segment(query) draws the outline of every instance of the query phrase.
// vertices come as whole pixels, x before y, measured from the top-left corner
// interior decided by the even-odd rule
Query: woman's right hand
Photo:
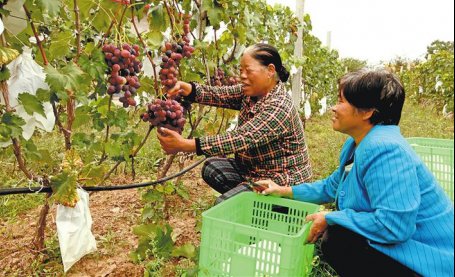
[[[192,87],[190,83],[188,83],[181,81],[177,81],[177,82],[173,88],[171,88],[166,92],[167,96],[168,97],[172,97],[170,98],[177,96],[187,96],[191,93],[192,89]]]
[[[265,195],[274,195],[284,197],[291,197],[292,195],[292,189],[293,188],[289,187],[280,186],[273,181],[271,180],[262,180],[255,182],[258,184],[266,188],[261,193]]]

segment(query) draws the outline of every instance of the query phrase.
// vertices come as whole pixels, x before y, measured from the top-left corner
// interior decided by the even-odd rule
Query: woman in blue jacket
[[[342,147],[339,168],[326,179],[312,183],[305,183],[292,187],[281,187],[269,180],[257,182],[268,187],[263,193],[289,197],[299,200],[319,204],[335,202],[336,211],[316,213],[307,217],[313,223],[308,240],[312,243],[322,236],[321,249],[325,260],[342,276],[454,276],[454,207],[432,174],[411,148],[401,134],[398,126],[405,97],[403,86],[393,74],[383,70],[371,71],[362,70],[345,75],[339,81],[339,101],[333,108],[333,129],[351,136]]]

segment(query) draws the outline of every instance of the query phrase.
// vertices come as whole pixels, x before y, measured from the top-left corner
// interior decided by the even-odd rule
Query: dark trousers
[[[202,178],[207,184],[218,192],[223,194],[217,198],[215,204],[218,204],[225,200],[234,196],[242,192],[251,191],[251,189],[246,185],[240,184],[246,181],[244,177],[246,175],[246,171],[241,166],[236,163],[235,159],[225,158],[212,158],[206,161],[202,169]]]
[[[405,277],[408,276],[419,276],[415,272],[384,254],[371,247],[365,238],[351,231],[337,225],[331,225],[325,232],[322,238],[321,245],[321,250],[323,254],[322,259],[326,261],[341,276],[382,276],[380,277],[389,276]]]

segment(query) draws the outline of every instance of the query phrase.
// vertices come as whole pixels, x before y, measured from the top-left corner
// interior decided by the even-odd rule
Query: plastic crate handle
[[[312,221],[307,221],[304,226],[303,229],[305,230],[303,231],[304,233],[303,237],[305,238],[304,243],[305,244],[311,244],[313,243],[308,243],[307,241],[310,230],[313,223]]]

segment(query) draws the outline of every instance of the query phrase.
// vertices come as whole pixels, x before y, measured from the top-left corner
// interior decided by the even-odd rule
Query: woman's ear
[[[276,72],[276,68],[274,64],[269,64],[268,66],[268,70],[271,75],[274,76]]]
[[[362,115],[363,120],[370,120],[373,115],[375,111],[375,109],[368,109],[370,110],[366,110],[362,111],[363,115],[363,117]]]

